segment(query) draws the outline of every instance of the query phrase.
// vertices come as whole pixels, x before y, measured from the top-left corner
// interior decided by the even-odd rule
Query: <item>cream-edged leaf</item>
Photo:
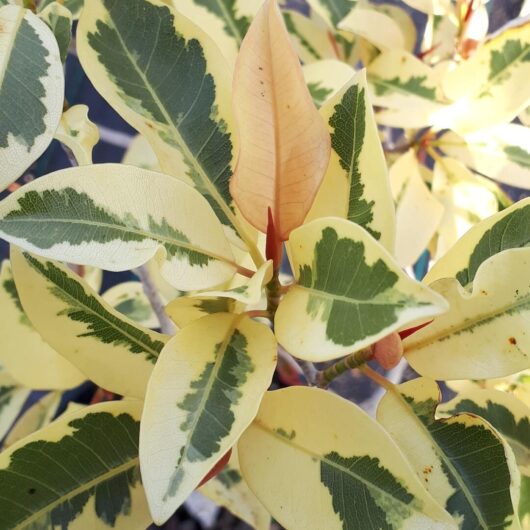
[[[505,124],[462,137],[451,131],[447,132],[437,140],[437,144],[444,153],[458,159],[469,167],[487,176],[503,183],[521,188],[530,189],[530,128],[514,124]]]
[[[400,385],[385,394],[378,407],[377,418],[400,447],[429,492],[454,518],[461,530],[489,529],[493,528],[520,529],[517,513],[520,477],[512,452],[498,434],[486,421],[471,414],[463,414],[436,420],[435,411],[440,399],[440,391],[435,381],[423,377]]]
[[[415,320],[435,316],[445,311],[447,306],[443,298],[410,278],[404,273],[387,251],[359,226],[347,220],[336,218],[321,218],[303,226],[292,233],[288,245],[289,258],[297,283],[290,289],[280,303],[275,320],[275,330],[279,343],[292,355],[306,360],[321,361],[332,359],[353,352],[371,344]]]
[[[57,0],[72,13],[74,19],[78,19],[84,4],[84,0]],[[37,6],[37,12],[39,13],[48,7],[48,5],[52,4],[56,0],[41,0]]]
[[[65,63],[72,35],[72,31],[73,17],[71,12],[63,5],[60,2],[56,1],[47,5],[46,8],[39,13],[39,17],[46,22],[46,23],[52,31],[56,39],[59,49],[61,61]]]
[[[444,207],[428,188],[424,181],[420,172],[420,167],[413,149],[396,159],[389,171],[389,176],[396,207],[396,249],[395,253],[397,262],[403,267],[413,265],[429,244],[439,226],[444,214]],[[417,220],[421,218],[421,224]]]
[[[156,171],[160,171],[161,169],[158,159],[147,139],[141,135],[137,135],[132,139],[122,160],[122,164],[130,165],[145,169]]]
[[[27,388],[19,386],[7,372],[0,366],[0,441],[6,436],[16,419],[20,414],[26,401],[30,394],[31,390]]]
[[[243,476],[258,498],[286,530],[339,530],[418,529],[427,530],[456,528],[448,514],[429,496],[395,444],[380,426],[358,407],[329,392],[308,387],[293,387],[286,389],[267,393],[255,420],[239,440],[238,449]],[[293,488],[293,476],[300,486]]]
[[[15,5],[0,6],[0,48],[2,52],[0,56],[0,108],[2,115],[0,122],[0,190],[4,189],[21,175],[44,151],[50,143],[61,116],[63,103],[64,77],[57,41],[46,23],[29,11]]]
[[[443,207],[443,216],[439,224],[435,259],[449,251],[452,246],[472,227],[482,220],[497,213],[499,208],[499,203],[496,195],[490,184],[487,186],[484,179],[473,174],[459,161],[449,157],[441,157],[435,164],[431,188],[432,194]]]
[[[469,285],[473,280],[477,271],[483,262],[492,256],[507,249],[524,247],[530,245],[530,199],[525,199],[477,224],[471,229],[433,266],[424,279],[424,283],[431,283],[440,278],[456,277],[463,286]]]
[[[244,521],[256,530],[270,530],[271,524],[271,516],[251,491],[242,476],[240,470],[239,461],[236,447],[233,447],[229,462],[221,472],[199,489],[201,493],[219,505],[224,507],[232,513]]]
[[[460,393],[454,398],[440,407],[438,411],[447,414],[469,413],[479,416],[487,421],[501,433],[511,446],[516,460],[521,472],[530,477],[530,408],[514,396],[508,393],[492,389],[481,389],[477,388]]]
[[[158,157],[163,171],[194,185],[209,202],[229,234],[235,238],[237,233],[250,244],[236,219],[229,190],[229,179],[233,171],[237,149],[234,138],[231,99],[232,70],[211,38],[188,18],[158,0],[90,0],[83,10],[77,34],[77,50],[84,69],[96,88],[124,119],[148,139]]]
[[[270,260],[259,268],[257,272],[247,282],[232,288],[225,290],[210,291],[206,292],[202,291],[196,294],[190,295],[193,297],[206,298],[229,298],[247,305],[253,305],[259,303],[263,295],[263,290],[267,283],[272,279],[273,273],[273,262]]]
[[[0,352],[0,361],[9,374],[19,383],[25,387],[36,390],[69,389],[81,384],[86,378],[76,367],[49,346],[33,326],[23,309],[15,283],[9,262],[5,260],[2,264],[0,276],[0,305],[1,309],[0,328],[1,343]]]
[[[449,302],[449,312],[435,318],[433,322],[410,336],[404,341],[405,355],[412,367],[420,374],[439,380],[464,379],[485,379],[504,376],[530,368],[530,337],[527,332],[527,324],[530,313],[530,286],[527,279],[530,269],[530,249],[512,249],[495,255],[481,264],[475,276],[470,291],[466,289],[454,278],[441,279],[429,285]]]
[[[359,224],[392,253],[394,249],[395,229],[395,212],[386,163],[367,90],[365,73],[362,71],[349,79],[337,94],[329,99],[320,110],[320,114],[328,125],[332,148],[329,166],[314,203],[305,222],[321,217],[331,216],[342,217]]]
[[[341,21],[346,17],[355,6],[358,0],[308,0],[308,3],[312,9],[316,11],[319,15],[325,19],[329,26],[333,28],[338,26]]]
[[[190,186],[168,176],[137,168],[113,164],[104,164],[62,170],[33,181],[10,195],[0,203],[0,236],[12,243],[43,256],[73,263],[93,265],[108,270],[119,271],[138,267],[156,255],[164,278],[177,288],[188,290],[212,288],[232,278],[235,270],[231,248],[220,224],[206,200]]]
[[[63,416],[45,428],[27,437],[0,454],[0,527],[19,530],[31,528],[51,529],[59,527],[65,530],[79,528],[127,530],[145,528],[151,523],[141,481],[138,462],[138,442],[141,401],[124,400],[98,404]]]
[[[5,449],[29,435],[37,431],[50,423],[56,414],[61,402],[62,393],[55,391],[48,393],[31,406],[19,417],[2,444],[2,449]]]
[[[253,226],[262,232],[267,232],[269,208],[272,214],[276,232],[282,240],[286,240],[291,230],[301,225],[310,208],[327,167],[330,153],[330,139],[324,123],[314,105],[304,80],[298,56],[292,46],[279,9],[275,0],[266,0],[254,20],[242,44],[235,68],[233,88],[234,111],[236,116],[241,147],[236,168],[230,183],[230,191],[243,215]]]
[[[310,93],[317,108],[321,107],[340,91],[350,80],[356,71],[350,66],[343,62],[335,59],[326,59],[328,60],[317,61],[303,66],[303,72],[306,83]]]
[[[205,317],[190,324],[178,332],[164,349],[156,365],[148,387],[142,419],[140,450],[141,467],[152,515],[157,524],[163,524],[184,501],[216,462],[229,450],[256,415],[262,396],[270,384],[276,364],[276,342],[268,327],[245,316],[222,313]]]
[[[146,386],[155,362],[169,337],[141,327],[115,310],[78,277],[62,264],[34,256],[12,248],[11,257],[14,278],[22,305],[31,322],[50,346],[67,359],[89,378],[103,388],[121,395],[143,398]]]
[[[92,153],[94,146],[99,142],[99,131],[97,126],[88,118],[88,107],[85,105],[75,105],[63,113],[58,127],[55,133],[55,138],[71,150],[76,160],[78,165],[87,165],[92,164]]]
[[[217,313],[230,313],[235,312],[236,304],[235,300],[231,298],[221,297],[196,297],[184,296],[175,299],[166,306],[166,312],[173,322],[180,328],[184,327],[193,321],[205,316]]]
[[[405,37],[398,23],[389,16],[376,10],[363,7],[356,7],[337,25],[341,29],[362,37],[375,46],[380,50],[405,49]]]

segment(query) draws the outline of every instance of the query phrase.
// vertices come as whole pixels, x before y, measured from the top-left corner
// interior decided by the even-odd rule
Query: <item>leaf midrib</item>
[[[418,97],[433,104],[444,105],[435,98],[430,98],[416,92],[404,90],[401,86],[392,84],[386,81],[382,78],[372,74],[368,74],[368,80],[374,84],[378,84],[383,86],[392,92],[397,92],[403,95],[407,96]],[[407,81],[403,81],[400,79],[401,84]],[[383,97],[386,95],[382,94],[383,95],[377,97]],[[426,81],[428,81],[428,77],[426,76]],[[435,87],[427,87],[430,88],[437,88]]]
[[[232,35],[235,39],[239,47],[242,41],[243,37],[240,32],[230,14],[223,2],[223,0],[215,0],[217,4],[222,12],[224,16],[225,21],[232,30]]]
[[[259,419],[255,419],[252,425],[257,427],[281,442],[308,455],[313,459],[315,459],[328,465],[360,482],[370,489],[375,489],[381,494],[398,502],[409,509],[410,508],[414,510],[414,507],[409,504],[404,503],[401,499],[395,497],[386,491],[382,489],[376,484],[367,480],[351,471],[328,459],[324,456],[315,452],[292,441],[283,436],[273,429],[263,424]],[[386,469],[394,476],[393,472],[384,466],[382,467]],[[359,455],[372,458],[368,455]],[[358,455],[350,455],[353,456],[360,456]]]
[[[480,93],[486,92],[489,88],[497,83],[498,78],[506,73],[506,71],[514,67],[517,63],[521,62],[523,57],[530,52],[530,45],[526,45],[526,46],[522,48],[522,52],[514,58],[514,60],[509,63],[492,77],[487,79],[487,83],[480,88]],[[504,45],[511,39],[507,39],[503,44]],[[491,50],[490,53],[491,53],[495,50]]]
[[[57,507],[80,494],[91,489],[99,484],[108,480],[115,476],[125,472],[134,467],[139,466],[139,460],[137,456],[127,462],[118,466],[72,490],[63,496],[35,512],[28,518],[20,522],[13,530],[23,530],[28,528],[28,526],[37,521],[45,514],[50,512]]]

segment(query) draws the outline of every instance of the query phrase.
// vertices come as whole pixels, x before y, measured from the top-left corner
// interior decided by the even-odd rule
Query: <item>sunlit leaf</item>
[[[0,122],[0,190],[4,189],[21,175],[44,151],[50,143],[61,116],[63,102],[64,78],[57,42],[47,24],[29,11],[14,5],[8,5],[0,8],[0,48],[2,52],[0,56],[0,70],[2,74],[0,81],[0,108],[3,116]]]
[[[335,358],[360,349],[373,343],[416,319],[428,318],[446,310],[446,303],[441,297],[408,277],[395,262],[391,255],[364,230],[354,223],[339,218],[322,218],[303,226],[292,233],[288,245],[289,258],[297,281],[280,303],[275,320],[275,330],[279,343],[292,355],[306,360],[321,361]]]
[[[103,164],[62,170],[33,181],[10,195],[0,203],[0,235],[5,239],[29,251],[44,256],[73,263],[93,265],[108,270],[121,271],[139,266],[156,256],[164,278],[177,288],[188,290],[214,287],[230,279],[235,271],[231,249],[220,224],[206,200],[193,188],[175,179],[161,174],[122,165]]]
[[[244,477],[258,498],[282,526],[289,530],[343,530],[414,529],[456,529],[449,516],[427,493],[397,447],[381,427],[358,407],[329,392],[305,387],[292,387],[287,389],[267,393],[256,419],[243,435],[238,445],[241,466]],[[293,488],[293,477],[299,486]]]
[[[496,431],[485,421],[471,414],[462,414],[442,419],[435,419],[435,412],[440,399],[440,391],[435,381],[421,378],[396,386],[395,391],[387,392],[380,403],[377,412],[377,417],[407,457],[429,493],[455,518],[461,530],[474,530],[478,528],[495,528],[520,529],[517,514],[519,475],[513,455]]]
[[[435,318],[433,322],[410,336],[404,342],[405,356],[413,368],[419,373],[437,380],[494,378],[515,373],[530,367],[530,338],[526,331],[530,308],[530,286],[527,278],[530,270],[530,249],[513,249],[496,255],[483,262],[474,277],[471,291],[466,290],[455,278],[440,279],[429,285],[449,302],[450,307],[448,312]]]
[[[168,337],[143,328],[116,311],[79,278],[58,262],[39,258],[12,248],[12,263],[15,282],[24,309],[32,323],[47,343],[79,369],[90,379],[107,390],[123,395],[142,398],[155,361],[167,341]]]
[[[243,316],[224,313],[203,318],[192,323],[178,332],[163,351],[156,365],[148,387],[142,421],[140,451],[142,473],[152,514],[157,525],[164,523],[183,502],[217,461],[228,451],[255,416],[262,396],[270,384],[276,363],[276,343],[268,327]]]
[[[0,455],[0,526],[7,529],[38,528],[87,528],[126,530],[133,528],[145,528],[151,523],[141,483],[138,461],[138,439],[141,402],[125,400],[94,405],[61,417],[50,425],[18,442]]]
[[[234,109],[238,124],[241,148],[236,169],[231,181],[230,190],[239,208],[247,220],[262,232],[266,232],[268,223],[268,209],[271,209],[277,234],[283,240],[287,239],[290,231],[302,224],[324,175],[329,159],[329,135],[305,85],[299,60],[291,44],[278,7],[275,0],[266,0],[253,22],[242,45],[236,65],[233,92]]]

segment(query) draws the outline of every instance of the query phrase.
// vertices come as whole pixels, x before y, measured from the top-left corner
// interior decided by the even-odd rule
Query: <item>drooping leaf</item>
[[[319,111],[328,126],[331,137],[331,157],[327,172],[306,221],[328,216],[343,217],[360,225],[392,253],[394,249],[395,227],[395,212],[386,163],[367,90],[366,78],[363,71],[349,80],[337,94],[328,100]]]
[[[240,471],[239,461],[236,447],[233,447],[230,460],[226,467],[216,476],[199,489],[201,493],[219,505],[224,507],[232,513],[244,521],[256,530],[270,530],[271,524],[271,517],[267,511],[251,491],[243,478]]]
[[[440,278],[456,277],[463,286],[469,285],[473,280],[477,271],[483,262],[494,255],[508,249],[524,247],[530,245],[530,199],[525,199],[479,223],[467,232],[432,268],[424,279],[425,283],[431,283]]]
[[[131,269],[143,264],[155,256],[160,265],[163,276],[177,288],[188,290],[214,287],[231,278],[235,271],[231,249],[219,222],[204,198],[193,188],[171,177],[148,171],[121,165],[104,164],[62,170],[33,181],[10,195],[0,203],[0,235],[5,239],[29,251],[50,258],[81,264],[88,264],[115,271]]]
[[[444,134],[439,140],[439,146],[443,152],[458,159],[471,168],[489,177],[512,186],[529,189],[530,185],[530,128],[514,124],[505,124],[462,137],[451,131]]]
[[[89,528],[124,530],[134,528],[146,528],[151,522],[141,483],[138,461],[138,444],[139,422],[142,405],[139,401],[125,400],[99,404],[63,416],[50,425],[18,442],[0,455],[0,527],[13,529],[32,528],[52,529]]]
[[[99,131],[97,126],[88,118],[88,107],[85,105],[75,105],[64,112],[54,137],[71,150],[76,160],[78,165],[87,165],[92,164],[92,150],[99,140]],[[148,169],[157,169],[155,168],[145,168]]]
[[[420,374],[439,380],[466,379],[485,379],[504,376],[530,368],[530,339],[526,332],[530,308],[530,286],[527,279],[530,268],[530,249],[512,249],[493,256],[482,264],[477,272],[470,290],[465,289],[455,278],[440,279],[429,285],[433,290],[441,294],[449,303],[449,312],[435,318],[433,322],[405,339],[405,356],[413,368]]]
[[[4,450],[25,437],[37,431],[50,423],[53,419],[61,402],[62,393],[58,391],[48,393],[31,406],[19,417],[2,444],[2,449]]]
[[[469,413],[479,416],[489,422],[508,442],[512,448],[517,463],[522,473],[530,477],[530,408],[517,398],[505,392],[491,389],[481,389],[477,388],[459,394],[454,398],[440,407],[439,411],[445,414]]]
[[[229,233],[245,238],[238,226],[229,191],[229,179],[233,171],[236,150],[230,101],[232,74],[219,50],[205,33],[187,18],[158,0],[92,0],[84,7],[77,32],[77,49],[83,68],[97,89],[122,116],[128,122],[149,140],[159,159],[163,171],[191,183],[204,195]]]
[[[354,223],[339,218],[322,218],[303,226],[292,233],[288,245],[289,258],[297,281],[280,303],[275,320],[275,329],[278,340],[289,353],[303,359],[315,361],[329,360],[360,349],[371,344],[415,320],[440,314],[447,308],[443,298],[409,278],[395,262],[388,252],[365,231]]]
[[[454,69],[448,72],[443,81],[444,93],[456,103],[440,117],[439,126],[448,127],[462,134],[467,134],[484,128],[509,122],[530,104],[530,92],[527,88],[526,80],[530,74],[530,23],[524,22],[500,33],[478,49],[472,57],[462,62]]]
[[[0,190],[4,189],[21,175],[44,151],[50,143],[61,116],[63,102],[64,78],[57,42],[52,32],[43,21],[29,11],[14,5],[7,5],[0,8],[0,48],[2,52],[0,56],[0,109],[2,116],[0,123]]]
[[[216,462],[228,451],[256,415],[262,396],[270,384],[276,363],[276,344],[269,328],[244,316],[223,313],[209,316],[193,322],[178,332],[163,351],[156,365],[148,387],[142,421],[140,451],[142,473],[152,514],[157,524],[163,524],[184,501]]]
[[[236,65],[233,90],[234,111],[237,119],[241,148],[236,168],[230,184],[231,193],[245,218],[261,232],[267,232],[269,208],[272,212],[276,233],[283,240],[287,239],[290,231],[301,225],[313,201],[326,169],[329,159],[329,135],[305,85],[299,60],[291,44],[278,7],[275,0],[267,0],[256,16],[243,42]]]
[[[435,381],[421,378],[396,386],[395,391],[387,392],[380,403],[377,412],[377,418],[399,446],[412,465],[417,475],[422,478],[425,488],[456,520],[461,530],[474,530],[478,528],[520,529],[517,514],[519,475],[513,455],[496,431],[484,420],[469,414],[463,414],[436,420],[435,411],[440,399],[440,391]]]
[[[75,387],[82,383],[86,378],[77,368],[48,345],[34,327],[24,312],[15,283],[9,263],[6,259],[2,264],[0,276],[0,305],[1,309],[0,328],[1,343],[0,352],[0,362],[15,380],[23,386],[34,390],[69,389]]]
[[[340,91],[348,83],[355,73],[354,69],[345,63],[335,59],[326,59],[328,60],[317,61],[303,66],[303,75],[314,103],[317,108],[321,107]]]
[[[96,383],[106,389],[121,395],[143,398],[146,386],[155,362],[169,337],[144,328],[117,312],[88,286],[85,282],[59,263],[37,257],[12,248],[13,274],[23,307],[32,323],[47,343]]]
[[[52,31],[56,39],[59,49],[61,61],[65,63],[72,35],[72,26],[73,20],[72,13],[62,4],[57,1],[47,4],[46,8],[39,13],[39,17],[46,22],[46,23]]]
[[[206,292],[202,291],[190,296],[202,298],[206,297],[209,298],[230,298],[246,305],[251,305],[259,303],[263,295],[263,290],[266,284],[272,279],[273,271],[273,262],[270,260],[261,266],[251,279],[241,285],[225,290],[208,291]]]
[[[280,524],[289,530],[301,529],[308,530],[347,530],[410,529],[414,528],[445,529],[456,528],[448,514],[428,495],[397,447],[383,429],[358,407],[326,391],[304,387],[293,387],[286,389],[267,393],[255,421],[244,433],[238,444],[239,455],[243,476],[258,498]],[[294,477],[299,487],[292,487]]]

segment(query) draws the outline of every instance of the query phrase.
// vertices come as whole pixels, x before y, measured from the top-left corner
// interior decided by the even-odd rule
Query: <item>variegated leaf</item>
[[[325,19],[329,26],[333,28],[338,26],[341,21],[346,17],[355,6],[358,0],[308,0],[308,3],[312,9]]]
[[[206,198],[229,233],[233,235],[237,233],[251,245],[245,234],[239,228],[229,191],[229,178],[233,172],[234,156],[237,151],[234,138],[231,102],[231,70],[217,47],[204,32],[187,18],[158,0],[91,0],[83,10],[77,34],[77,49],[83,67],[97,89],[121,115],[127,121],[148,139],[154,149],[165,172],[194,185]]]
[[[244,521],[256,530],[270,530],[271,526],[271,517],[267,511],[251,491],[242,476],[240,470],[239,461],[236,447],[233,447],[230,459],[227,465],[221,472],[199,489],[201,493],[219,505],[224,507],[232,513]]]
[[[146,528],[151,522],[141,482],[138,461],[138,439],[141,401],[124,400],[99,404],[62,416],[50,425],[18,442],[0,455],[0,527],[19,530],[33,528],[49,530],[60,528],[66,530],[76,528],[88,528],[124,530]]]
[[[405,356],[413,368],[420,374],[439,380],[464,379],[485,379],[512,374],[530,367],[530,337],[527,332],[527,324],[530,313],[530,286],[528,280],[530,269],[530,249],[512,249],[496,255],[482,263],[473,280],[472,289],[467,290],[454,278],[441,279],[431,284],[431,288],[442,295],[449,303],[449,311],[443,315],[436,317],[432,323],[408,337],[404,342]]]
[[[427,186],[422,178],[421,167],[417,159],[415,152],[411,149],[396,160],[390,168],[389,175],[393,195],[396,205],[396,248],[395,253],[397,262],[403,267],[413,265],[427,247],[435,234],[442,220],[444,212],[444,207]],[[421,218],[421,224],[417,220]]]
[[[276,343],[269,328],[244,316],[223,313],[209,316],[193,322],[177,333],[164,349],[156,365],[148,387],[142,419],[140,451],[141,467],[152,515],[157,524],[163,524],[184,501],[216,462],[229,450],[256,415],[262,396],[270,384],[276,363]]]
[[[259,303],[263,295],[263,290],[266,284],[272,279],[273,273],[273,262],[270,260],[261,266],[251,279],[241,285],[225,290],[210,291],[206,292],[202,291],[190,296],[202,298],[230,298],[246,305],[251,305]]]
[[[33,181],[10,195],[0,203],[0,236],[12,243],[43,256],[73,263],[94,265],[107,270],[126,270],[142,265],[155,256],[167,281],[177,288],[188,290],[211,288],[229,280],[234,274],[236,268],[230,247],[219,222],[207,202],[196,190],[177,180],[165,175],[122,165],[103,164],[62,170]]]
[[[105,301],[116,310],[127,317],[145,327],[153,329],[160,327],[160,323],[144,291],[142,283],[137,281],[131,281],[118,284],[105,291],[102,296]]]
[[[365,530],[396,529],[448,530],[456,528],[448,514],[429,496],[399,450],[382,428],[357,406],[329,392],[307,387],[292,387],[287,389],[266,393],[257,417],[240,439],[238,449],[243,476],[258,498],[282,526],[289,530],[346,530],[361,529]],[[293,488],[293,476],[300,487]]]
[[[368,4],[370,8],[387,16],[397,24],[403,36],[404,46],[404,50],[414,53],[415,48],[418,37],[418,31],[412,14],[404,9],[401,5],[395,5],[384,3],[382,4]]]
[[[184,296],[175,299],[166,306],[166,312],[173,322],[180,328],[184,327],[193,321],[208,315],[219,313],[235,313],[236,303],[234,299],[223,297],[194,297]]]
[[[440,407],[438,411],[447,414],[469,413],[482,417],[498,430],[511,446],[521,472],[530,478],[530,408],[521,401],[508,393],[497,390],[477,388],[460,393],[454,398]]]
[[[443,88],[446,95],[456,102],[440,118],[435,124],[440,127],[450,128],[462,134],[466,134],[488,127],[509,122],[528,106],[530,99],[527,81],[530,74],[530,22],[524,22],[519,25],[503,31],[485,44],[469,59],[462,62],[444,77]]]
[[[31,406],[19,417],[2,444],[2,449],[5,449],[29,435],[37,431],[50,423],[56,414],[62,399],[62,393],[57,391],[48,393]]]
[[[72,31],[73,17],[71,12],[62,4],[58,1],[54,1],[46,6],[46,8],[39,13],[39,17],[46,22],[46,23],[52,31],[56,39],[59,49],[61,61],[65,63],[72,35]]]
[[[462,137],[451,131],[447,132],[437,140],[437,144],[443,152],[458,159],[466,165],[482,174],[506,184],[522,188],[530,189],[530,128],[514,124],[505,124]]]
[[[290,232],[302,224],[309,210],[320,185],[329,162],[330,148],[329,134],[313,103],[304,81],[299,60],[291,44],[278,7],[275,0],[266,0],[254,20],[243,42],[234,73],[233,100],[241,147],[236,168],[230,183],[230,191],[242,213],[249,223],[260,231],[266,234],[271,212],[277,236],[283,241],[287,239]]]
[[[0,441],[6,436],[16,419],[20,414],[26,401],[30,394],[31,390],[21,386],[8,374],[2,366],[0,366]]]
[[[85,105],[75,105],[64,112],[54,137],[71,150],[76,160],[78,165],[88,165],[92,163],[92,150],[99,140],[99,131],[97,126],[88,118],[88,107]],[[148,169],[157,169],[155,168],[145,168]]]
[[[9,374],[19,383],[25,387],[36,390],[67,389],[80,385],[86,378],[76,367],[49,346],[33,326],[23,309],[9,263],[6,259],[2,264],[0,276],[0,305],[1,309],[0,328],[1,345],[0,350],[0,361]]]
[[[485,179],[472,173],[459,161],[448,157],[441,157],[436,163],[431,187],[432,195],[443,207],[443,215],[439,224],[435,260],[443,255],[472,227],[482,220],[498,212],[499,204],[496,194],[490,185],[486,185]]]
[[[303,66],[303,72],[306,83],[310,93],[317,108],[321,107],[338,93],[350,80],[354,76],[355,71],[352,67],[341,61],[334,59],[326,59],[328,60],[317,61]]]
[[[424,279],[425,283],[431,283],[440,278],[456,277],[463,286],[469,285],[473,280],[477,271],[481,264],[493,255],[508,249],[524,247],[530,245],[530,199],[525,199],[479,223],[471,229],[433,266]]]
[[[37,257],[12,248],[12,266],[17,289],[24,309],[32,323],[47,343],[83,372],[87,377],[106,389],[121,395],[143,398],[146,386],[156,360],[169,337],[143,328],[119,313],[94,292],[83,280],[70,272],[68,268],[59,263]]]
[[[84,0],[57,0],[58,1],[71,12],[75,20],[80,17],[79,16],[84,4]],[[40,12],[47,8],[51,4],[56,0],[40,0],[37,6],[37,12],[41,13]]]
[[[7,5],[0,8],[0,48],[2,52],[0,56],[0,109],[2,116],[0,123],[0,190],[4,189],[21,175],[44,151],[50,143],[61,116],[63,102],[64,78],[57,42],[52,32],[43,21],[29,11],[14,5]]]
[[[395,227],[395,212],[386,163],[367,90],[365,74],[363,70],[350,79],[339,92],[325,103],[320,112],[328,126],[331,137],[331,157],[327,172],[306,221],[328,216],[343,217],[360,225],[392,253],[394,249]]]
[[[377,418],[400,447],[429,492],[454,518],[461,530],[489,529],[500,528],[513,530],[520,529],[517,513],[520,477],[512,452],[495,430],[485,421],[471,414],[460,414],[448,418],[435,420],[435,411],[440,399],[440,391],[435,381],[421,378],[400,385],[385,394],[377,409]]]
[[[322,361],[332,359],[352,352],[374,343],[394,331],[417,319],[432,317],[445,311],[447,306],[443,298],[408,277],[395,262],[389,253],[364,230],[354,223],[339,218],[322,218],[305,225],[292,233],[288,245],[289,258],[297,281],[280,303],[275,320],[276,335],[281,345],[294,356],[311,361]]]

